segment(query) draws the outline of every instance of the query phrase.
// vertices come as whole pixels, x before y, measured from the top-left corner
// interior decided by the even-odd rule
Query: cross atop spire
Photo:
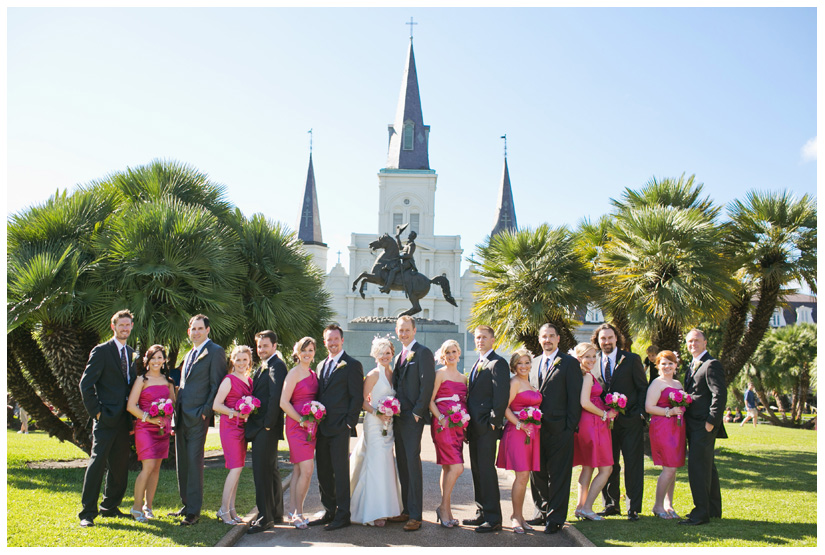
[[[394,122],[388,126],[389,138],[388,158],[386,168],[391,169],[418,170],[429,170],[428,145],[429,126],[424,125],[412,40],[409,45],[406,68],[405,66],[401,89]]]
[[[411,17],[409,22],[405,23],[408,25],[410,25],[410,40],[414,39],[413,38],[413,25],[415,25],[419,24],[413,21],[413,17]]]

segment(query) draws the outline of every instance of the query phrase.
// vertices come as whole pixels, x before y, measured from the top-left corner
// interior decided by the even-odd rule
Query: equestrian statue
[[[395,240],[387,232],[369,244],[371,251],[383,249],[369,272],[364,272],[354,280],[352,290],[356,291],[360,280],[359,294],[365,299],[365,290],[367,282],[379,285],[380,292],[389,294],[390,290],[403,290],[413,306],[402,314],[413,315],[421,312],[420,299],[427,295],[431,284],[439,285],[442,289],[445,300],[454,306],[458,306],[451,294],[449,282],[445,274],[431,279],[417,270],[413,257],[416,248],[415,241],[417,235],[415,231],[410,231],[406,245],[402,244],[401,235],[408,227],[408,223],[396,226]]]

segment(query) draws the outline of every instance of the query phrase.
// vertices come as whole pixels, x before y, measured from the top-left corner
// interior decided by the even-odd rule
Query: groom
[[[425,420],[429,413],[428,407],[431,399],[435,376],[435,363],[432,351],[415,340],[416,330],[415,320],[411,316],[403,315],[398,318],[396,326],[396,334],[403,346],[402,351],[395,360],[393,376],[393,386],[401,406],[399,414],[394,417],[395,445],[399,478],[401,485],[403,510],[401,515],[388,519],[392,522],[405,522],[404,531],[415,531],[421,528],[423,513],[423,486],[422,469],[420,456],[421,442]]]
[[[349,437],[356,437],[356,429],[363,402],[363,369],[361,363],[343,351],[343,330],[336,324],[330,324],[324,329],[323,337],[329,356],[316,367],[319,380],[318,400],[326,407],[326,416],[318,425],[316,445],[316,457],[317,473],[322,504],[325,510],[321,517],[310,522],[310,526],[324,524],[327,531],[342,528],[350,525]]]

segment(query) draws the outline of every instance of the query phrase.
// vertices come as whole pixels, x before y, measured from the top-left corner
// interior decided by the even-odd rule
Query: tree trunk
[[[629,320],[626,311],[622,310],[611,311],[611,322],[620,332],[624,338],[624,346],[619,346],[627,351],[631,351],[633,340]]]
[[[526,349],[531,352],[534,356],[538,356],[542,354],[543,350],[538,340],[537,333],[523,333],[518,336],[519,341],[523,343]]]
[[[739,408],[744,407],[745,403],[744,400],[744,396],[742,392],[738,388],[731,390],[736,403],[735,407]],[[732,406],[729,400],[728,405]]]
[[[799,379],[798,388],[799,393],[797,398],[798,402],[794,414],[794,420],[801,424],[803,420],[803,415],[808,396],[808,391],[810,387],[810,372],[809,367],[806,363],[802,368]]]
[[[653,330],[653,334],[651,340],[658,347],[660,351],[665,350],[670,350],[676,353],[679,353],[682,341],[682,335],[681,331],[678,327],[661,323]]]
[[[733,358],[739,348],[740,342],[745,332],[745,327],[747,323],[747,317],[751,306],[752,290],[744,288],[737,292],[734,299],[730,304],[727,319],[723,328],[722,344],[719,359],[725,369],[732,367],[734,362]],[[732,383],[730,376],[726,376],[727,383]]]
[[[764,278],[760,281],[759,296],[753,317],[742,337],[737,343],[726,361],[722,361],[726,376],[727,383],[732,383],[738,374],[755,352],[770,326],[770,321],[777,305],[780,291],[780,284],[768,284]]]

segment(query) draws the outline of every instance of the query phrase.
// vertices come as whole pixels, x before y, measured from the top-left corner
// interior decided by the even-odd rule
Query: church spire
[[[411,36],[408,52],[408,59],[405,69],[394,123],[388,126],[389,136],[389,143],[387,169],[429,170],[428,151],[428,144],[429,126],[423,124],[423,120],[417,75],[412,40]]]
[[[508,169],[507,159],[505,154],[503,174],[498,203],[496,217],[496,223],[491,233],[491,237],[505,230],[516,231],[517,227],[516,216],[513,202],[513,198]]]
[[[312,156],[310,152],[309,164],[305,189],[301,212],[299,217],[298,234],[298,238],[306,245],[317,245],[327,247],[322,238],[315,180]]]

